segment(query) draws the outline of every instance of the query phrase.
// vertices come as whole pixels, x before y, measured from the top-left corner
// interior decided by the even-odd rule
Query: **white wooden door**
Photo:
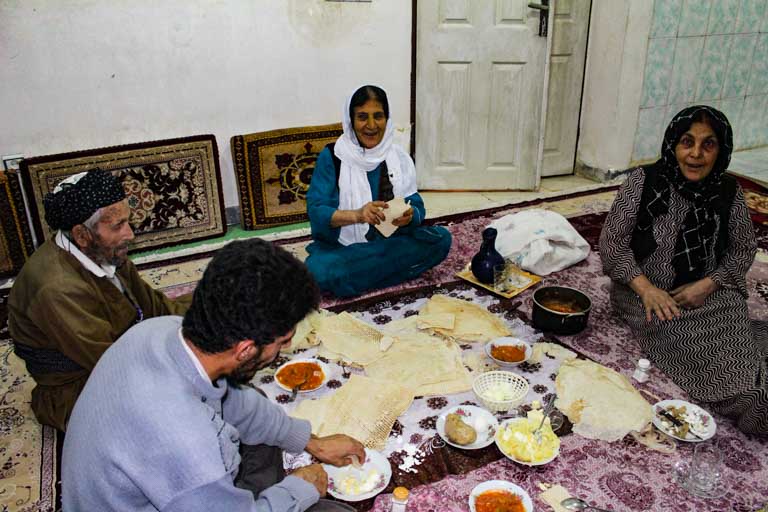
[[[537,187],[543,153],[542,116],[546,93],[547,38],[538,36],[539,12],[527,7],[527,0],[418,0],[417,25],[416,116],[416,161],[421,189],[463,189],[482,190],[505,189],[533,189]]]
[[[576,149],[583,80],[591,0],[557,0],[554,11],[554,25],[549,74],[549,82],[542,176],[572,174]]]

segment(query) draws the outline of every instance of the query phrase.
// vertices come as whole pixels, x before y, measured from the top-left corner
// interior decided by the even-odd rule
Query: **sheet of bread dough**
[[[343,312],[339,315],[323,316],[320,320],[315,333],[322,344],[320,354],[331,359],[341,359],[357,365],[364,366],[383,356],[381,340],[384,334],[372,326],[356,318],[347,312]]]
[[[542,361],[547,356],[549,356],[560,362],[576,358],[578,354],[558,344],[549,342],[536,342],[532,348],[532,354],[529,360],[530,363],[537,363]]]
[[[383,381],[353,374],[348,381],[331,396],[315,400],[305,400],[299,403],[291,416],[308,420],[312,425],[312,432],[320,437],[338,433],[346,434],[358,440],[369,448],[380,451],[384,449],[395,420],[409,408],[415,395],[412,389],[393,382]]]
[[[557,399],[555,404],[558,409],[568,416],[569,420],[574,424],[573,431],[584,437],[612,442],[621,439],[631,431],[642,431],[652,420],[652,407],[632,385],[627,378],[611,369],[591,361],[577,359],[566,361],[561,365],[556,380]]]
[[[452,314],[454,318],[454,325],[452,329],[437,327],[430,328],[435,333],[458,340],[469,342],[485,342],[503,336],[507,336],[513,334],[504,321],[481,306],[471,302],[442,295],[433,295],[419,312],[419,316],[425,315],[432,318],[436,315]]]
[[[401,383],[413,389],[417,396],[460,393],[472,389],[472,380],[471,375],[464,366],[462,359],[462,351],[455,343],[420,332],[408,332],[397,335],[396,341],[382,357],[365,367],[366,376],[380,380]]]
[[[294,353],[301,349],[306,349],[317,345],[321,342],[317,338],[315,331],[319,324],[321,317],[334,314],[322,309],[310,312],[307,316],[298,323],[296,327],[296,331],[292,339],[290,346],[281,348],[281,352],[286,353]]]
[[[390,236],[399,228],[392,223],[393,220],[402,216],[410,207],[401,196],[387,202],[388,208],[382,210],[386,218],[379,224],[374,226],[385,238]]]
[[[417,322],[418,329],[432,329],[437,328],[449,330],[454,330],[456,318],[454,314],[450,313],[425,313],[423,312],[418,315]]]

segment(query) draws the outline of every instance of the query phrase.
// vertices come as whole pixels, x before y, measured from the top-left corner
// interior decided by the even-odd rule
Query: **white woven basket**
[[[485,407],[492,412],[496,412],[507,411],[521,403],[523,399],[529,391],[529,384],[526,379],[514,373],[507,371],[490,371],[481,374],[474,379],[473,386],[473,391]],[[488,390],[494,386],[501,384],[510,388],[510,392],[506,400],[492,400],[486,396]]]

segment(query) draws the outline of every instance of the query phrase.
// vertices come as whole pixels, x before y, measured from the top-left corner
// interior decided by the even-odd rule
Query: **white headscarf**
[[[359,143],[350,118],[350,102],[358,87],[347,99],[342,115],[343,133],[336,141],[334,153],[341,161],[339,181],[339,210],[356,210],[372,200],[372,195],[367,173],[376,169],[382,161],[386,162],[394,197],[406,197],[417,192],[415,166],[413,161],[403,148],[393,143],[394,133],[394,126],[391,116],[387,121],[384,137],[378,145],[370,149],[363,148]],[[367,242],[365,235],[370,227],[366,222],[341,227],[339,241],[343,245]]]

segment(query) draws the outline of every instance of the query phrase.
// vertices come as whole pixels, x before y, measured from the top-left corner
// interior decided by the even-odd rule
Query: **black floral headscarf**
[[[46,221],[52,230],[71,230],[75,225],[83,223],[100,208],[114,204],[124,199],[126,195],[121,182],[108,171],[97,169],[90,171],[75,183],[66,185],[57,192],[49,192],[43,199]]]
[[[637,229],[641,232],[651,230],[655,219],[668,212],[670,194],[672,189],[694,204],[685,217],[677,239],[672,263],[676,274],[673,287],[699,279],[704,276],[706,264],[714,249],[717,224],[716,217],[721,209],[722,179],[730,161],[733,148],[732,129],[724,113],[708,106],[698,105],[686,108],[677,114],[666,129],[659,160],[646,168],[646,172],[655,172],[652,198],[638,214]],[[689,181],[681,172],[674,150],[681,138],[702,113],[706,115],[707,120],[718,140],[719,152],[711,172],[705,179],[698,182]]]

